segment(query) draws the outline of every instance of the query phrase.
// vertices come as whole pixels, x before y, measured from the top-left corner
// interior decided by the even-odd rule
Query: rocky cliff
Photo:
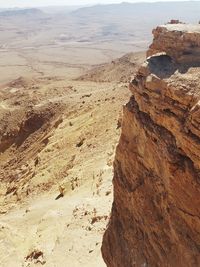
[[[153,42],[148,51],[146,56],[152,56],[159,52],[167,53],[168,55],[172,57],[174,61],[181,63],[192,64],[200,62],[200,29],[199,25],[181,24],[167,24],[164,28],[163,26],[157,27],[154,31],[153,29],[154,38]]]
[[[130,84],[132,95],[129,101],[124,107],[124,111],[121,137],[117,148],[114,166],[114,199],[110,222],[104,237],[102,249],[103,257],[108,267],[156,266],[169,267],[190,267],[200,266],[200,67],[200,58],[198,57],[200,49],[200,25],[195,26],[182,24],[161,26],[153,31],[154,40],[147,53],[148,57],[145,63],[141,66]]]

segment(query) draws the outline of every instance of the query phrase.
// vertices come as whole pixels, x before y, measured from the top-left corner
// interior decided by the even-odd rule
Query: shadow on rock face
[[[177,66],[173,61],[171,57],[165,54],[160,54],[151,57],[147,59],[149,70],[152,74],[154,74],[161,79],[170,77],[177,69]]]
[[[194,67],[200,67],[200,62],[196,62],[194,61],[187,63],[177,64],[179,63],[174,62],[172,58],[166,54],[159,54],[150,57],[147,59],[149,70],[152,74],[154,74],[161,79],[168,78],[172,75],[177,71],[183,74],[187,72],[189,68]]]

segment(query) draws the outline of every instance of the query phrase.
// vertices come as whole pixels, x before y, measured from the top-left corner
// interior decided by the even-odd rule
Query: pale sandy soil
[[[92,33],[96,26],[86,27],[80,31],[74,31],[74,26],[65,23],[65,19],[53,21],[35,20],[26,23],[22,20],[4,19],[0,18],[0,54],[1,58],[0,65],[0,221],[0,266],[5,267],[45,266],[50,267],[96,267],[105,266],[100,251],[103,234],[107,225],[110,213],[112,201],[112,164],[117,143],[119,138],[122,107],[129,97],[127,82],[145,54],[130,55],[115,62],[114,58],[118,57],[131,50],[139,50],[146,45],[145,41],[135,41],[135,47],[129,40],[125,42],[104,40],[93,40]],[[59,195],[59,185],[64,189],[64,196],[56,199]],[[90,35],[90,42],[81,41],[86,34]],[[67,30],[69,34],[67,38],[63,35]],[[111,64],[101,65],[113,60]],[[94,66],[96,71],[90,71]],[[127,72],[121,72],[127,68]]]
[[[1,184],[0,193],[1,209],[0,248],[1,266],[39,266],[45,262],[45,266],[105,266],[102,260],[100,252],[102,237],[108,222],[112,200],[112,164],[115,148],[121,131],[117,127],[117,123],[123,104],[129,95],[126,85],[122,83],[111,82],[98,83],[87,81],[72,81],[54,78],[43,78],[36,80],[20,79],[9,84],[1,89],[1,128],[7,125],[6,133],[14,133],[26,116],[25,110],[30,104],[29,98],[31,98],[31,115],[39,109],[44,114],[55,108],[55,117],[47,119],[50,123],[46,128],[37,130],[29,135],[19,146],[14,141],[0,156],[0,170]],[[59,184],[65,187],[65,196],[55,200],[59,193]],[[42,255],[35,259],[33,255],[26,259],[26,257],[36,250],[42,251]],[[14,102],[21,99],[20,106]],[[82,140],[83,144],[78,146]]]
[[[122,25],[117,21],[116,17],[107,18],[104,22],[103,18],[96,19],[91,16],[62,14],[61,15],[41,13],[37,15],[0,17],[0,52],[1,56],[0,67],[1,76],[0,83],[4,83],[22,76],[28,77],[49,76],[58,76],[70,79],[86,72],[94,66],[103,63],[108,62],[129,52],[141,51],[145,50],[148,44],[150,34],[146,35],[146,30],[135,30],[132,34],[131,27],[130,18],[124,19]],[[113,35],[113,30],[118,32],[117,36]],[[117,24],[116,30],[114,25]]]
[[[1,229],[0,233],[1,241],[0,247],[1,255],[1,266],[35,266],[37,261],[33,259],[24,259],[35,250],[43,251],[44,256],[39,258],[40,262],[45,262],[45,266],[98,266],[105,266],[102,259],[100,251],[103,233],[105,229],[108,214],[110,210],[111,200],[110,196],[105,195],[105,189],[101,191],[100,195],[94,194],[90,191],[91,185],[85,185],[62,198],[55,200],[58,192],[56,187],[52,191],[30,201],[26,204],[14,210],[1,218]],[[108,181],[111,180],[112,172],[105,166],[101,166],[104,172],[103,179],[105,179],[107,190],[111,187]],[[94,218],[97,218],[97,221],[93,223]],[[39,261],[37,265],[42,265]]]

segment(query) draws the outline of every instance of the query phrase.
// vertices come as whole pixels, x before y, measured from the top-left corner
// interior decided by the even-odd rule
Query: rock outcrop
[[[157,27],[154,31],[153,29],[154,38],[153,42],[148,51],[146,56],[151,56],[157,53],[161,53],[163,52],[172,57],[175,62],[193,64],[200,62],[200,25],[190,25],[179,23],[181,24],[168,24],[164,26]]]
[[[110,222],[104,237],[102,249],[103,257],[108,267],[130,267],[134,266],[169,267],[191,267],[200,266],[200,67],[200,58],[198,57],[200,49],[200,25],[196,26],[179,24],[161,26],[154,30],[154,41],[147,53],[148,57],[145,63],[141,66],[130,84],[132,95],[128,103],[124,107],[121,139],[117,148],[114,166],[114,199]]]

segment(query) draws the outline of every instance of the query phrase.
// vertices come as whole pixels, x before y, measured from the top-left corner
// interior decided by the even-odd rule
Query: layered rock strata
[[[181,24],[168,24],[164,26],[160,26],[153,30],[154,39],[147,53],[147,56],[151,56],[157,53],[165,52],[170,56],[177,62],[182,63],[189,63],[187,64],[193,63],[200,62],[200,25],[191,25],[185,24],[179,23]]]
[[[194,47],[195,54],[200,48],[200,26],[178,25],[159,26],[154,32],[154,40],[147,55],[151,55],[139,69],[130,85],[132,96],[124,108],[121,138],[117,147],[114,165],[114,199],[110,222],[103,240],[102,253],[107,266],[114,267],[149,266],[156,267],[190,267],[200,266],[200,69],[198,65],[200,61],[197,57],[194,65],[190,57],[179,60],[184,56],[183,47]],[[188,36],[188,38],[178,38],[181,36]],[[182,44],[179,48],[179,40]],[[194,43],[189,44],[194,39]]]

